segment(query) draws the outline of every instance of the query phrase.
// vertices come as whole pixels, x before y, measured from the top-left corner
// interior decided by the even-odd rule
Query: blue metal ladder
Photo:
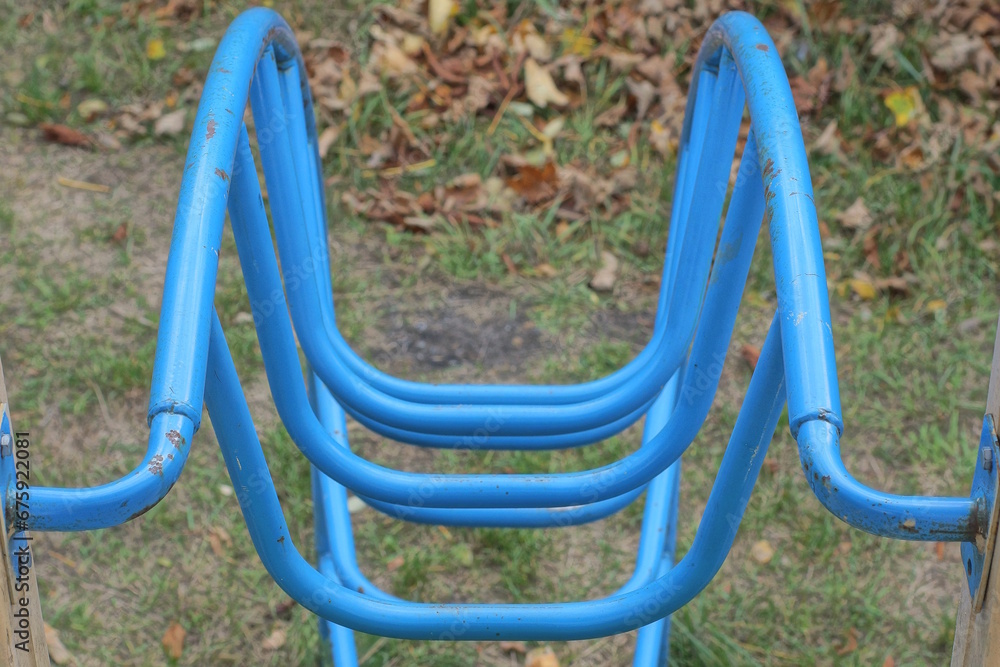
[[[719,570],[731,546],[787,397],[790,430],[800,449],[802,467],[818,499],[837,516],[862,530],[896,539],[965,542],[971,591],[978,591],[984,552],[975,539],[988,536],[997,472],[978,465],[971,497],[942,498],[885,494],[862,485],[845,469],[838,448],[843,431],[825,273],[806,155],[789,85],[776,48],[758,20],[738,11],[720,18],[706,34],[695,65],[680,145],[668,243],[653,336],[644,350],[624,368],[594,382],[562,386],[429,385],[392,378],[364,362],[338,333],[332,294],[323,184],[310,94],[300,54],[289,26],[273,10],[253,9],[236,18],[217,50],[203,93],[185,165],[166,276],[150,401],[148,454],[137,468],[119,480],[91,489],[33,488],[29,530],[88,530],[117,525],[143,513],[162,498],[179,477],[206,405],[254,544],[266,569],[288,594],[319,616],[337,665],[357,665],[353,630],[413,640],[572,640],[639,630],[635,665],[666,664],[670,614],[695,597]],[[642,531],[633,575],[621,589],[597,601],[537,604],[424,604],[405,601],[380,590],[361,573],[354,552],[346,490],[388,515],[411,521],[454,526],[559,527],[592,521],[613,514],[646,492]],[[228,207],[268,380],[281,420],[311,465],[319,565],[310,564],[293,545],[213,302],[223,226]],[[778,306],[693,543],[684,558],[674,563],[680,460],[707,417],[725,359],[760,225],[769,224]],[[348,415],[377,433],[404,443],[437,448],[531,450],[573,447],[599,442],[645,417],[641,448],[614,463],[589,471],[556,474],[452,475],[402,472],[367,461],[349,449],[345,422]],[[274,232],[273,240],[243,114],[250,103]],[[744,109],[752,121],[735,184],[728,183]],[[995,430],[987,419],[983,439],[996,459]],[[304,383],[296,339],[308,362]]]

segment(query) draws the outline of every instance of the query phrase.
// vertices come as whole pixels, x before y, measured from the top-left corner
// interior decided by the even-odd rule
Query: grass
[[[804,121],[809,142],[836,118],[848,159],[813,152],[811,159],[833,301],[848,467],[868,484],[900,493],[966,495],[984,399],[995,317],[998,253],[992,195],[1000,184],[981,148],[962,139],[916,174],[875,151],[871,135],[893,127],[879,91],[917,85],[933,116],[949,93],[936,93],[915,66],[935,29],[919,20],[900,26],[908,39],[877,59],[863,37],[804,28],[785,61],[790,74],[805,75],[824,56],[834,70],[853,64],[855,73],[827,107]],[[648,338],[675,166],[640,142],[626,158],[643,169],[629,206],[612,219],[602,210],[557,232],[554,210],[509,212],[495,229],[448,225],[425,237],[357,218],[330,196],[339,325],[356,348],[388,369],[435,381],[586,381],[624,365]],[[127,201],[46,194],[48,201],[26,201],[29,181],[0,181],[0,258],[6,290],[0,308],[0,334],[17,421],[39,435],[34,451],[42,483],[95,484],[126,472],[138,460],[157,315],[157,294],[183,142],[143,137],[125,151],[128,179],[147,173],[137,155],[155,155],[149,190]],[[852,530],[821,507],[808,490],[783,416],[733,550],[714,582],[673,617],[672,656],[676,664],[884,664],[942,664],[950,653],[957,593],[965,584],[953,544],[940,561],[933,546],[884,540]],[[257,560],[206,422],[184,476],[165,502],[125,527],[85,534],[42,536],[37,553],[46,619],[83,664],[165,664],[158,638],[174,619],[189,631],[181,664],[309,664],[322,649],[313,617],[300,607],[290,607]],[[449,529],[401,524],[364,509],[355,519],[355,535],[362,567],[379,586],[416,600],[528,601],[597,597],[615,589],[629,577],[642,512],[638,504],[600,524],[558,531]],[[165,28],[125,14],[118,3],[87,0],[53,10],[54,33],[37,17],[24,29],[16,24],[26,11],[5,5],[0,33],[14,55],[0,98],[4,117],[93,129],[76,112],[79,102],[96,96],[114,106],[166,96],[182,67],[202,78],[212,51],[180,50],[198,38],[217,37],[243,5],[221,3],[180,25]],[[310,555],[313,543],[307,467],[270,408],[232,236],[226,231],[216,300],[297,545]],[[760,344],[774,304],[770,251],[762,238],[744,297],[743,311],[713,413],[685,459],[678,556],[689,548],[749,377],[738,346]],[[408,323],[452,313],[455,293],[479,295],[479,310],[460,310],[473,337],[481,321],[535,332],[508,368],[486,356],[441,369],[408,361]],[[428,459],[352,429],[354,448],[381,462],[415,469],[516,471],[584,469],[608,463],[634,450],[641,432],[634,427],[600,447],[545,453],[443,453]],[[537,151],[537,140],[515,117],[505,117],[491,138],[488,119],[466,120],[433,150],[434,167],[398,178],[399,189],[422,192],[461,174],[493,175],[501,155]],[[605,67],[595,69],[588,104],[570,114],[554,149],[560,165],[576,160],[605,170],[621,142],[620,130],[596,127],[595,119],[620,100],[625,80]],[[337,188],[375,186],[351,148],[392,126],[394,112],[419,127],[400,92],[388,89],[359,103],[325,162]],[[405,642],[358,635],[366,666],[508,664],[496,645]],[[563,664],[629,665],[630,638],[555,645]],[[302,0],[278,7],[299,29],[326,35],[345,13]],[[874,280],[891,276],[905,256],[909,291],[860,299],[849,284],[860,271]],[[861,196],[879,223],[874,251],[836,216]],[[600,297],[586,286],[603,250],[613,251],[624,264],[616,293]],[[365,59],[373,5],[351,4],[355,53]],[[751,558],[750,547],[766,539],[776,552],[767,565]],[[151,63],[144,50],[151,39],[164,39],[169,57]],[[35,150],[31,135],[4,130],[16,147]],[[283,647],[267,652],[260,644],[278,630],[287,634]],[[36,154],[64,169],[74,164],[54,151]],[[126,244],[108,242],[122,223],[131,225]],[[546,2],[527,7],[527,14],[555,11]],[[534,271],[543,262],[556,270],[551,279]],[[87,220],[59,215],[84,206]],[[685,41],[668,47],[683,55],[692,47]]]

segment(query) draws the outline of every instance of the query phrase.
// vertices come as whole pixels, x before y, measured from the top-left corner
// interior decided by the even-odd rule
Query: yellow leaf
[[[165,57],[166,53],[164,43],[162,39],[152,39],[147,41],[146,50],[146,55],[149,60],[159,60]]]
[[[895,91],[887,95],[884,102],[886,107],[894,114],[896,127],[905,127],[912,121],[922,107],[922,101],[918,89],[914,86],[910,86],[901,90]]]
[[[582,34],[579,30],[568,28],[563,32],[561,37],[564,53],[577,55],[583,58],[589,57],[595,46],[595,40]]]
[[[926,304],[926,311],[933,313],[946,308],[947,306],[947,302],[941,299],[937,299],[931,301]]]
[[[429,0],[428,5],[428,20],[431,31],[435,34],[445,33],[448,29],[451,17],[457,10],[454,0]]]
[[[850,280],[851,289],[863,300],[872,300],[876,295],[876,288],[872,283],[866,280],[856,278]]]

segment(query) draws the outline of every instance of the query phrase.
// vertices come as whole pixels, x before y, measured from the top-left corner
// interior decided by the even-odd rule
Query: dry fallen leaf
[[[873,283],[863,278],[852,278],[849,282],[851,288],[854,293],[863,300],[871,300],[875,298],[877,291]]]
[[[178,109],[160,117],[155,121],[154,128],[154,134],[158,136],[167,135],[174,135],[183,132],[185,126],[186,114],[186,109]]]
[[[527,58],[524,64],[525,86],[528,99],[539,108],[544,108],[550,103],[557,106],[566,106],[569,101],[568,97],[557,88],[549,72],[538,64],[533,58]]]
[[[321,160],[325,158],[329,150],[329,149],[339,136],[339,128],[334,126],[329,126],[320,133],[317,140],[319,156]]]
[[[169,657],[176,660],[181,658],[183,651],[186,632],[182,626],[175,621],[170,624],[164,634],[161,641],[164,650]]]
[[[91,122],[97,117],[107,112],[109,106],[105,102],[99,99],[92,98],[82,101],[77,107],[77,111],[81,118],[86,122]]]
[[[266,651],[273,651],[282,647],[286,641],[286,631],[280,627],[273,630],[271,634],[261,642],[261,648]]]
[[[61,641],[57,630],[45,622],[44,627],[45,638],[50,660],[57,665],[76,665],[77,663],[75,658],[66,648]]]
[[[555,195],[558,187],[558,175],[555,165],[551,162],[547,162],[541,167],[536,167],[529,164],[525,164],[519,167],[516,175],[506,180],[506,185],[530,204],[536,204],[547,200]]]
[[[837,655],[844,656],[854,652],[858,647],[858,631],[853,627],[847,632],[844,645],[836,651]]]
[[[92,145],[91,139],[83,133],[64,125],[48,123],[41,123],[38,127],[42,131],[44,139],[48,141],[65,145],[85,147]]]
[[[864,230],[871,226],[873,219],[872,215],[861,197],[858,197],[852,205],[842,212],[836,218],[841,225],[850,229]]]
[[[428,23],[431,30],[434,34],[440,34],[446,32],[449,26],[451,17],[456,8],[454,0],[429,0],[428,5]]]
[[[751,548],[751,557],[758,563],[764,565],[768,564],[772,559],[775,553],[773,548],[767,540],[758,540]]]
[[[745,343],[741,348],[741,357],[745,360],[752,370],[755,370],[758,362],[761,351],[759,347]]]
[[[551,647],[546,646],[533,649],[526,655],[525,662],[525,667],[560,667],[558,659]]]
[[[120,223],[120,224],[111,235],[110,240],[115,243],[120,244],[124,243],[127,239],[129,234],[129,226],[128,221]]]
[[[534,267],[535,274],[541,277],[548,278],[552,278],[558,275],[557,271],[550,263],[542,263]]]
[[[594,291],[601,292],[610,292],[613,288],[617,279],[618,267],[618,260],[610,251],[603,251],[601,255],[602,259],[602,264],[591,280],[589,285]]]

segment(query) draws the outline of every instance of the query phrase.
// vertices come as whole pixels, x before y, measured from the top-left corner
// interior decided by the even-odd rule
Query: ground
[[[459,75],[426,70],[457,65],[418,54],[402,62],[391,48],[406,42],[400,27],[426,10],[417,3],[392,12],[372,2],[335,10],[304,1],[276,7],[305,38],[322,128],[333,128],[324,165],[332,216],[330,247],[339,324],[356,350],[383,370],[412,379],[471,382],[565,382],[600,377],[637,354],[651,333],[672,185],[670,82],[662,81],[642,114],[646,76],[610,67],[618,50],[591,57],[581,38],[652,57],[635,35],[616,36],[610,10],[593,11],[597,33],[568,33],[574,8],[604,3],[526,4],[498,23],[512,41],[540,35],[583,63],[583,89],[554,65],[555,85],[570,94],[562,111],[533,109],[526,93],[515,96],[491,133],[501,102],[495,96],[463,117],[472,86],[454,82],[421,103],[414,83]],[[833,305],[848,469],[876,488],[912,494],[966,495],[971,478],[998,309],[996,228],[996,71],[988,56],[972,48],[958,65],[942,57],[957,35],[974,35],[991,54],[1000,29],[981,17],[1000,17],[989,3],[961,3],[934,22],[907,11],[908,3],[874,3],[864,15],[826,2],[758,4],[793,80],[811,159]],[[37,485],[94,485],[126,473],[141,457],[160,293],[186,143],[185,132],[155,134],[154,124],[176,107],[192,115],[214,42],[241,7],[218,3],[112,3],[84,0],[37,11],[4,5],[2,37],[18,47],[5,73],[0,132],[0,345],[16,427],[30,432]],[[673,664],[945,664],[950,653],[958,593],[965,584],[956,545],[895,542],[862,534],[826,512],[808,489],[783,416],[731,554],[707,590],[674,616]],[[255,557],[207,417],[180,482],[159,506],[125,526],[93,533],[37,535],[35,546],[43,613],[79,665],[312,664],[321,650],[315,619],[281,592]],[[353,516],[361,564],[374,583],[417,600],[530,601],[599,597],[627,580],[637,541],[641,508],[632,507],[613,519],[557,532],[440,529],[399,524],[365,508]],[[311,556],[312,534],[307,465],[275,418],[230,231],[223,244],[217,303],[297,545]],[[689,548],[774,304],[769,252],[763,235],[710,420],[685,458],[678,552]],[[416,470],[583,468],[615,459],[637,446],[638,426],[600,446],[546,456],[435,454],[381,440],[350,424],[355,450],[379,462]],[[358,637],[365,665],[514,665],[525,661],[519,653],[492,643],[437,644]],[[636,12],[650,27],[662,16],[675,37],[654,57],[677,57],[676,84],[686,91],[686,58],[719,7],[706,11],[625,2],[607,6]],[[553,646],[562,665],[630,665],[632,635]],[[587,287],[607,251],[622,265],[610,293]],[[82,131],[89,147],[46,142],[40,122]],[[481,27],[474,3],[452,15],[448,37]],[[186,632],[179,658],[169,657],[162,640],[174,622]],[[79,104],[93,98],[109,107],[90,120]],[[502,56],[500,71],[511,72],[518,57]],[[769,559],[753,549],[763,541],[774,551]],[[65,179],[104,186],[92,192]]]

